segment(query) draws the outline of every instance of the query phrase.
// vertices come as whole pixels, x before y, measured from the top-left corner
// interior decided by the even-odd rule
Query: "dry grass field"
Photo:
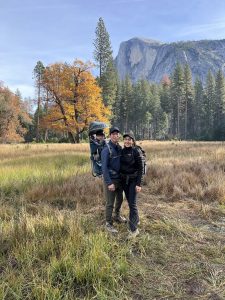
[[[225,143],[171,142],[144,142],[140,144],[146,150],[148,159],[148,169],[143,189],[139,196],[138,204],[141,220],[140,229],[141,235],[132,241],[127,240],[128,231],[126,225],[117,225],[120,234],[111,237],[104,229],[104,203],[101,179],[92,178],[90,169],[88,144],[72,145],[62,144],[34,145],[0,145],[0,299],[58,300],[87,299],[109,300],[118,299],[124,300],[169,299],[225,299]],[[125,200],[123,210],[124,215],[129,214]]]

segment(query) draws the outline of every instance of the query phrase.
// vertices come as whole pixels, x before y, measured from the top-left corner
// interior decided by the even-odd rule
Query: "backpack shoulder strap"
[[[106,145],[109,151],[110,157],[111,159],[112,157],[112,149],[109,144],[110,143],[106,142]]]
[[[145,152],[142,148],[141,146],[137,146],[135,147],[142,156],[146,156]]]

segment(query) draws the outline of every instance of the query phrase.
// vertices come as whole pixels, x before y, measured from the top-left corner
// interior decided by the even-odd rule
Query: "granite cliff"
[[[177,62],[184,64],[188,63],[192,72],[193,78],[199,77],[204,82],[210,69],[214,75],[219,69],[222,69],[225,75],[225,39],[221,40],[209,40],[193,41],[170,43],[163,43],[159,41],[137,38],[133,38],[121,43],[118,54],[115,60],[115,62],[120,78],[124,79],[127,73],[133,81],[143,78],[155,82],[159,82],[165,74],[169,75],[172,73]]]

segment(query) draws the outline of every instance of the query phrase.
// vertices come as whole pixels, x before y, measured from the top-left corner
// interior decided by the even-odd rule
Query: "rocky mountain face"
[[[120,78],[124,79],[126,75],[129,75],[133,82],[143,78],[155,82],[160,82],[162,78],[165,74],[170,75],[173,71],[177,62],[179,62],[183,65],[188,63],[192,72],[193,78],[199,77],[204,82],[207,76],[209,70],[214,74],[220,69],[222,69],[225,75],[225,39],[221,40],[210,40],[194,41],[170,43],[163,43],[158,41],[138,38],[134,38],[121,43],[118,55],[117,55],[115,62]]]

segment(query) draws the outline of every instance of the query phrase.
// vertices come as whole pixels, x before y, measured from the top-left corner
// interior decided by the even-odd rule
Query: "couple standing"
[[[135,139],[133,133],[125,133],[123,136],[124,146],[123,150],[118,142],[120,137],[120,130],[116,127],[112,127],[110,130],[110,140],[104,148],[101,153],[102,170],[104,182],[104,189],[106,201],[106,229],[113,234],[118,232],[114,226],[113,228],[113,221],[121,223],[125,223],[127,220],[120,215],[120,211],[123,200],[123,190],[125,193],[129,207],[129,217],[130,237],[134,237],[140,233],[137,227],[139,222],[139,218],[137,206],[137,193],[141,191],[143,169],[142,160],[140,154],[135,146]],[[113,217],[114,204],[115,206],[114,216]]]

